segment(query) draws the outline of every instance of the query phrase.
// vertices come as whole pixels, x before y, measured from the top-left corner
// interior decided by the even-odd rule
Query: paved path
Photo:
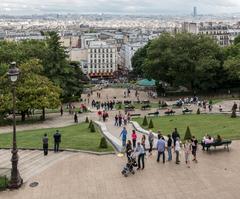
[[[42,151],[38,150],[19,150],[19,158],[20,156],[19,163],[19,170],[24,181],[25,183],[30,177],[34,176],[47,168],[52,165],[57,163],[57,162],[66,158],[74,154],[75,153],[66,152],[62,152],[56,153],[49,151],[49,154],[46,156],[44,156]],[[0,150],[0,174],[10,176],[10,172],[11,164],[10,159],[11,161],[11,151],[9,150]]]
[[[166,162],[165,165],[156,162],[156,153],[146,159],[146,166],[145,170],[138,171],[135,175],[131,175],[127,178],[123,177],[120,172],[126,161],[126,157],[120,158],[114,155],[104,156],[96,156],[79,153],[60,162],[48,168],[40,174],[31,178],[19,191],[8,191],[0,193],[0,199],[48,199],[52,198],[63,199],[120,199],[132,199],[136,198],[143,199],[204,199],[238,199],[240,194],[240,183],[239,172],[240,158],[239,154],[240,146],[240,142],[238,141],[232,144],[230,152],[219,149],[210,153],[199,151],[198,156],[199,164],[191,163],[191,169],[186,167],[183,156],[181,156],[181,164],[177,165],[173,162]],[[28,185],[35,181],[39,182],[39,186],[32,188]]]

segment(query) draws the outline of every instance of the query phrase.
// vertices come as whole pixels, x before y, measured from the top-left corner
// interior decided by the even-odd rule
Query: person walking
[[[140,142],[138,142],[137,145],[136,149],[135,150],[135,151],[138,155],[138,166],[137,170],[141,169],[141,161],[142,163],[142,169],[146,168],[145,167],[144,159],[145,153],[144,147],[142,146]]]
[[[132,130],[132,136],[131,134],[132,140],[133,148],[136,148],[136,145],[137,135],[135,130]]]
[[[196,156],[197,151],[198,141],[195,136],[192,136],[192,141],[191,139],[192,144],[190,145],[192,145],[192,149],[193,161],[195,161],[197,163],[198,162],[196,157],[197,155]]]
[[[48,137],[46,133],[45,132],[43,139],[42,137],[43,146],[44,156],[47,156],[48,154]]]
[[[150,145],[149,150],[149,156],[152,155],[152,151],[154,140],[154,136],[152,130],[149,130],[148,140],[149,142],[149,147]]]
[[[61,142],[61,133],[60,135],[59,130],[56,130],[56,132],[53,137],[54,139],[54,152],[58,152],[59,150],[59,146]]]
[[[185,159],[185,162],[188,168],[190,168],[190,160],[191,148],[191,144],[190,140],[186,140],[184,144]]]
[[[176,143],[176,139],[179,138],[180,140],[180,136],[177,130],[177,128],[175,128],[172,134],[172,137],[174,146],[175,148]]]
[[[168,136],[167,146],[168,156],[168,161],[171,161],[172,159],[172,139],[170,133]]]
[[[178,140],[180,140],[178,136],[176,139],[175,146],[176,160],[176,164],[179,164],[180,162],[179,157],[180,149],[181,151],[180,145],[180,141]]]
[[[120,136],[122,139],[122,146],[125,147],[126,146],[127,132],[126,128],[124,126],[123,129],[121,132]]]
[[[163,155],[163,163],[165,163],[165,142],[162,138],[162,136],[158,135],[157,149],[158,153],[157,158],[157,162],[161,161],[160,160],[160,156]]]

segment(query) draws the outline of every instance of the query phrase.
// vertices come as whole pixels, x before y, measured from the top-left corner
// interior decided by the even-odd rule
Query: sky
[[[196,6],[199,14],[214,14],[231,13],[240,12],[240,0],[0,0],[0,14],[19,15],[57,13],[61,14],[70,13],[85,14],[94,13],[98,14],[102,13],[119,14],[165,14],[176,15],[183,14],[185,15],[193,13],[193,7]]]

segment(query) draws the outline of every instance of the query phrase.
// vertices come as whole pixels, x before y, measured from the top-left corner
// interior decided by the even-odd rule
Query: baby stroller
[[[135,174],[134,167],[137,167],[137,164],[135,154],[133,154],[133,153],[129,156],[128,161],[126,165],[123,169],[121,173],[126,177],[129,177],[127,176],[131,173],[134,175]]]

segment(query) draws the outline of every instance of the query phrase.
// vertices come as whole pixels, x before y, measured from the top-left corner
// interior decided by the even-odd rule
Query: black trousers
[[[144,169],[145,166],[144,161],[144,156],[146,155],[142,154],[139,154],[138,159],[138,168],[141,168],[141,161],[142,163],[142,168]]]
[[[58,152],[59,150],[59,142],[55,142],[54,145],[54,152]]]
[[[47,154],[48,156],[48,144],[43,144],[43,149],[45,157]]]

